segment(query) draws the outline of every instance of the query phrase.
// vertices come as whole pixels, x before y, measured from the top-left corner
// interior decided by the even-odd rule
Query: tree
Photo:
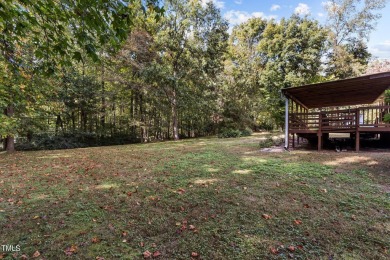
[[[112,1],[96,0],[78,1],[74,0],[64,1],[45,0],[27,1],[23,0],[11,1],[0,2],[0,49],[3,66],[9,80],[3,80],[2,91],[5,91],[8,97],[14,97],[15,84],[21,84],[27,71],[32,71],[26,66],[33,64],[36,69],[51,74],[60,66],[72,66],[72,60],[82,61],[82,50],[96,62],[98,59],[97,50],[100,45],[110,44],[114,50],[118,48],[123,40],[127,37],[128,32],[131,27],[134,10],[133,5],[129,5],[129,1],[117,0]],[[3,136],[7,136],[6,147],[8,151],[14,151],[13,140],[15,133],[15,127],[11,127],[16,121],[11,118],[15,116],[15,109],[22,100],[15,98],[7,98],[0,103],[1,109],[5,111],[1,119],[8,122],[5,127],[0,130]],[[152,5],[156,1],[147,1],[147,3],[135,5],[145,8],[146,4],[160,13],[162,9]],[[34,62],[26,61],[24,55],[26,48],[31,51]]]
[[[326,71],[329,76],[334,78],[341,79],[349,77],[357,76],[363,73],[368,62],[371,56],[367,49],[367,43],[371,31],[375,29],[376,21],[382,16],[376,12],[385,7],[386,0],[332,0],[325,3],[325,8],[328,15],[329,40],[330,50],[327,56],[328,62]]]
[[[166,15],[161,21],[161,26],[155,38],[155,47],[159,55],[149,73],[150,78],[154,84],[161,88],[170,104],[171,110],[172,133],[174,141],[179,139],[179,108],[186,106],[181,101],[185,96],[205,94],[207,88],[213,88],[213,82],[217,74],[222,68],[222,57],[226,49],[227,33],[228,26],[226,21],[222,19],[220,12],[210,1],[203,9],[200,1],[194,1],[170,0],[166,2]]]
[[[233,28],[232,34],[230,35],[227,59],[225,63],[224,80],[224,86],[222,95],[223,113],[223,127],[238,129],[248,127],[253,127],[260,112],[262,103],[264,96],[263,89],[260,83],[260,76],[264,68],[264,56],[258,50],[258,46],[263,37],[264,30],[267,25],[267,21],[260,18],[254,18]]]

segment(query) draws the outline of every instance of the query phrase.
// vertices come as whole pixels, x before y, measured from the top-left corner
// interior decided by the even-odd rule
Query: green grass
[[[144,251],[161,252],[159,259],[191,259],[191,252],[197,252],[202,259],[388,259],[390,240],[390,195],[383,187],[389,187],[390,178],[386,171],[389,167],[389,154],[321,153],[314,152],[264,153],[259,152],[259,141],[264,135],[255,135],[251,137],[236,139],[209,138],[172,142],[54,151],[24,152],[0,155],[0,244],[20,245],[21,251],[16,253],[0,252],[0,256],[6,259],[20,258],[23,254],[31,258],[37,250],[43,259],[95,259],[99,257],[106,259],[142,259]],[[270,219],[262,218],[263,213],[269,215]]]

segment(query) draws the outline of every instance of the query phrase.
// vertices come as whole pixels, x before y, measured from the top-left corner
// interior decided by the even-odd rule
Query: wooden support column
[[[292,148],[295,148],[295,133],[293,133],[292,136]]]
[[[356,152],[359,152],[360,150],[360,133],[357,129],[356,133],[355,142],[356,140],[355,148]]]
[[[356,124],[355,122],[356,127],[355,142],[355,148],[356,152],[359,152],[360,150],[360,134],[359,130],[360,120],[360,109],[358,109],[360,108],[356,109],[356,115],[355,113],[356,117],[355,115]]]
[[[322,149],[322,114],[320,111],[319,116],[319,128],[317,136],[318,134],[318,151],[321,151]]]
[[[289,147],[289,101],[287,97],[285,97],[285,149],[288,149]]]

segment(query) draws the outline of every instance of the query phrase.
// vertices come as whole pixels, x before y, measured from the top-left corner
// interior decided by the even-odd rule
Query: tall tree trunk
[[[141,135],[141,142],[147,142],[146,137],[146,123],[144,111],[143,102],[143,98],[142,93],[139,92],[139,109],[140,117]]]
[[[105,69],[104,71],[104,66],[102,63],[101,74],[102,72],[101,87],[101,96],[102,94],[101,101],[102,105],[101,110],[100,124],[101,124],[103,134],[104,136],[105,124],[105,119],[106,107],[105,90],[105,84],[104,77]]]
[[[178,127],[178,116],[177,101],[176,90],[174,89],[172,93],[171,103],[172,121],[172,126],[173,136],[174,140],[179,140]]]
[[[14,137],[13,135],[9,135],[6,137],[5,146],[5,150],[8,152],[14,152],[15,150],[14,141]],[[6,116],[11,117],[12,117],[14,113],[14,109],[12,105],[9,105],[5,110],[5,112]]]

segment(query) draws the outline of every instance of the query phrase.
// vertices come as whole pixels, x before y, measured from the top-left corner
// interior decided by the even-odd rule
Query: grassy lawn
[[[0,252],[0,259],[120,259],[144,259],[143,253],[148,251],[158,259],[388,259],[390,255],[390,153],[347,153],[298,151],[287,153],[261,153],[258,147],[259,141],[265,135],[259,134],[251,137],[236,139],[222,139],[210,138],[172,142],[55,151],[21,152],[13,154],[0,154],[0,245],[20,245],[20,253]]]

